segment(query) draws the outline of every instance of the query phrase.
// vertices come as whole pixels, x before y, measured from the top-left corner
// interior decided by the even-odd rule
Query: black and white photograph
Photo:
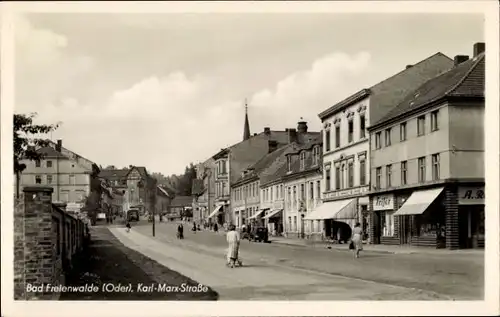
[[[493,1],[389,2],[332,2],[158,2],[98,3],[21,3],[2,4],[2,148],[2,299],[5,316],[148,315],[209,315],[230,316],[256,314],[281,316],[303,314],[329,315],[485,314],[499,314],[498,121],[499,96],[498,4]]]

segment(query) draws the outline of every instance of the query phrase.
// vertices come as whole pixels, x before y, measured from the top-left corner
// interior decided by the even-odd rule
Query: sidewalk
[[[438,249],[427,247],[406,246],[363,244],[363,252],[389,253],[394,254],[440,254],[444,255],[451,254],[467,254],[484,255],[484,249],[462,249],[458,250]],[[303,239],[277,237],[270,238],[271,243],[297,246],[336,249],[334,250],[350,251],[347,244],[334,244],[330,242],[322,241],[315,241]]]

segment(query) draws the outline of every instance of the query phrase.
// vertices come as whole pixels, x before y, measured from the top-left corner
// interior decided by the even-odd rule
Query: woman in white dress
[[[356,224],[353,230],[352,242],[354,245],[355,257],[358,258],[359,258],[359,253],[362,249],[363,251],[362,238],[362,234],[363,234],[360,223],[356,223]]]
[[[241,266],[241,262],[239,259],[239,252],[240,238],[239,234],[236,230],[236,228],[233,224],[229,226],[229,231],[226,235],[226,239],[228,243],[227,258],[227,265],[232,268],[235,264],[237,261]]]

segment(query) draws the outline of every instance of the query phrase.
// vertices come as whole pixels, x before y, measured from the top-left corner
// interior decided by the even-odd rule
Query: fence
[[[80,220],[65,211],[66,204],[52,203],[52,187],[24,187],[23,198],[17,201],[14,210],[14,299],[18,300],[27,299],[57,299],[60,294],[46,286],[50,285],[57,287],[65,284],[65,275],[71,271],[72,267],[83,249],[86,236],[86,225]],[[34,292],[33,286],[38,287]]]

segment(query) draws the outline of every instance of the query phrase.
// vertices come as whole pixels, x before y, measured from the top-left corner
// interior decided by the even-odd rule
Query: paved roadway
[[[484,280],[484,257],[479,254],[458,253],[454,254],[396,254],[364,252],[358,260],[348,251],[312,248],[279,244],[267,244],[242,241],[241,252],[245,267],[232,269],[224,267],[224,256],[226,244],[224,235],[206,231],[194,233],[190,231],[189,225],[185,225],[185,240],[175,239],[176,225],[172,223],[156,223],[156,238],[151,238],[151,224],[142,220],[132,228],[132,235],[126,234],[122,228],[113,229],[113,233],[126,245],[139,251],[172,269],[203,283],[211,286],[221,295],[221,299],[297,299],[382,300],[469,299],[482,299]]]

